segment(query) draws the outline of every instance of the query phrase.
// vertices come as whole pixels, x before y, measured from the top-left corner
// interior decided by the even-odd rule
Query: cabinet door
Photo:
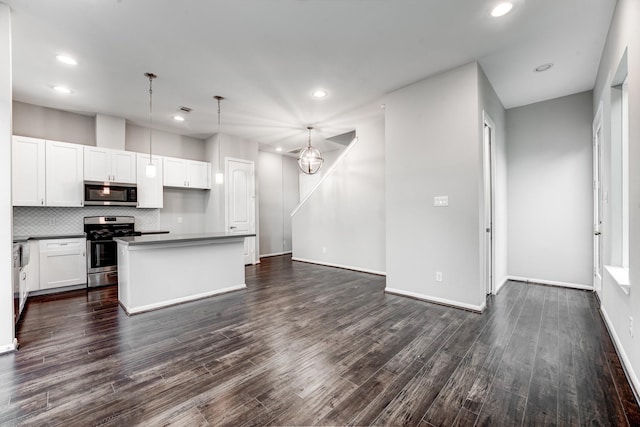
[[[111,181],[111,150],[95,147],[84,147],[84,180],[91,181]]]
[[[156,167],[156,176],[152,178],[146,176],[146,167],[149,162],[149,154],[137,153],[137,186],[138,208],[163,208],[163,162],[161,156],[152,156],[152,162]]]
[[[183,159],[164,157],[163,160],[163,185],[173,187],[186,187],[188,179],[187,172],[187,161]]]
[[[80,207],[83,205],[83,146],[79,145],[55,141],[46,141],[46,206],[55,206]]]
[[[36,291],[40,289],[39,258],[40,242],[36,240],[29,240],[30,261],[26,267],[27,269],[27,291],[29,292]]]
[[[80,284],[87,283],[86,266],[86,239],[52,239],[40,241],[40,289],[48,289]]]
[[[40,139],[16,136],[14,135],[12,145],[12,190],[13,206],[44,206],[45,202],[45,185],[46,181],[45,172],[45,141]]]
[[[118,183],[125,183],[134,184],[137,182],[136,169],[136,153],[117,150],[113,150],[111,160],[111,170],[112,180]]]
[[[188,161],[188,187],[192,188],[209,189],[211,188],[210,183],[210,163],[197,161]]]

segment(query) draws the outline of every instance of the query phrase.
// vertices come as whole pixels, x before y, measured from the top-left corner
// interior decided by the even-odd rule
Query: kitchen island
[[[128,315],[139,313],[210,296],[246,288],[244,270],[244,237],[252,237],[256,234],[210,233],[201,234],[157,234],[129,237],[115,237],[118,247],[118,294],[119,302]]]

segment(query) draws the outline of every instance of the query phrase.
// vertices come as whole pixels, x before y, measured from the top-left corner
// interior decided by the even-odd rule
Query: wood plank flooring
[[[384,277],[292,261],[288,256],[263,259],[261,265],[246,267],[248,289],[127,318],[117,303],[117,289],[112,287],[34,298],[29,303],[19,330],[20,351],[0,356],[0,425],[99,425],[103,426],[156,425],[400,425],[429,426],[604,425],[611,426],[640,425],[640,412],[598,311],[594,296],[588,292],[513,282],[507,283],[499,295],[488,300],[488,309],[482,315],[383,293]]]

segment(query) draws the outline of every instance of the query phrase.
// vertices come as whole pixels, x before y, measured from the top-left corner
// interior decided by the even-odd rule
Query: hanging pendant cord
[[[152,73],[148,72],[144,74],[149,80],[149,163],[152,164],[152,120],[152,84],[153,80],[158,76]]]

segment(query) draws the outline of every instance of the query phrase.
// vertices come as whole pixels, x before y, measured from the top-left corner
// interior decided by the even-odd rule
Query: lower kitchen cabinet
[[[40,290],[76,285],[86,283],[87,279],[86,248],[86,239],[74,238],[72,239],[59,239],[41,240],[39,244]]]

